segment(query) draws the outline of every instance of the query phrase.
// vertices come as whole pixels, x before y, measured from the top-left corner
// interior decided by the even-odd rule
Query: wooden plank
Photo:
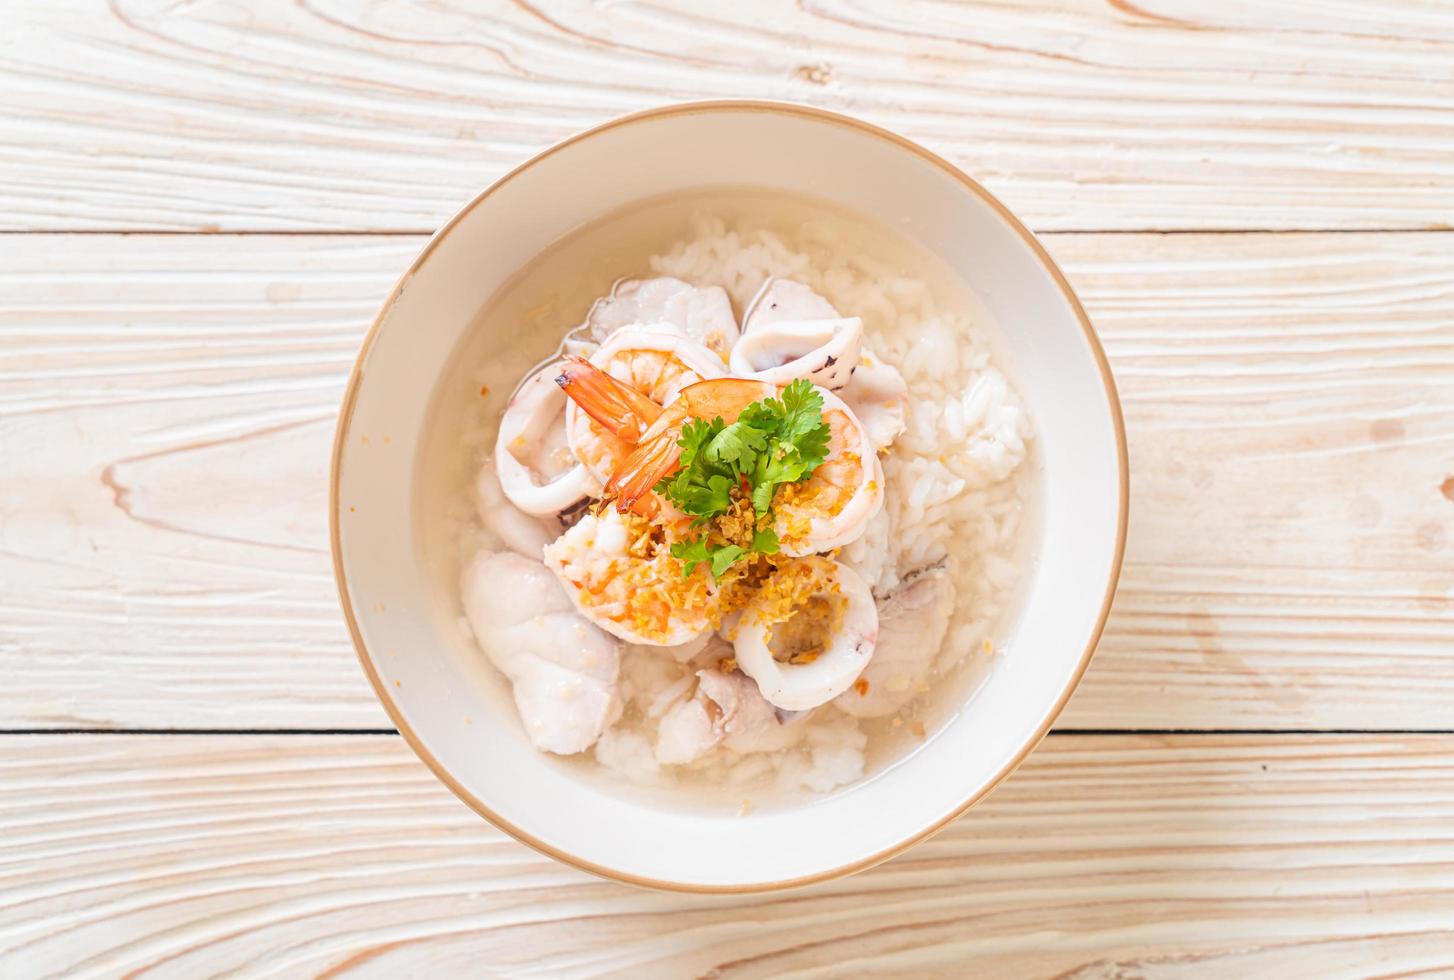
[[[358,338],[419,238],[71,236],[0,236],[0,441],[8,464],[0,489],[0,727],[373,727],[387,724],[357,668],[335,604],[325,532],[326,471],[333,415]],[[1454,575],[1449,560],[1454,510],[1454,235],[1075,235],[1050,237],[1107,341],[1124,397],[1132,450],[1133,514],[1125,578],[1100,654],[1061,723],[1086,728],[1454,728]]]
[[[492,829],[449,795],[395,737],[44,736],[0,738],[0,958],[16,976],[423,976],[485,971],[494,976],[822,976],[832,971],[879,976],[1057,976],[1082,978],[1242,975],[1332,978],[1454,969],[1454,738],[1446,736],[1051,737],[991,799],[935,838],[886,865],[844,881],[768,897],[708,898],[655,894],[593,879],[537,855]]]
[[[1102,333],[1123,397],[1130,443],[1132,500],[1127,566],[1100,654],[1061,724],[1100,727],[1228,727],[1454,727],[1454,563],[1454,266],[1454,236],[1245,236],[1069,237],[1050,240]]]
[[[0,659],[8,682],[0,693],[0,715],[8,726],[387,726],[355,660],[338,608],[328,551],[326,493],[334,418],[358,343],[387,291],[421,242],[386,239],[17,236],[0,241],[0,439],[8,465],[2,482]]]
[[[430,230],[500,173],[557,139],[627,111],[678,100],[723,97],[787,98],[842,109],[900,131],[950,156],[1039,229],[1449,228],[1454,222],[1454,9],[1446,0],[1310,3],[1061,0],[1047,4],[744,0],[729,7],[659,3],[496,2],[485,6],[320,0],[294,4],[169,3],[162,0],[33,0],[7,4],[0,27],[0,70],[9,109],[0,120],[0,227],[14,229]]]

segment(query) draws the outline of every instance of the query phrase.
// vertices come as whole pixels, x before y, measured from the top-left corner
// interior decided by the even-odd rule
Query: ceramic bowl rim
[[[783,890],[838,878],[878,865],[937,832],[978,803],[1016,769],[1045,736],[1085,674],[1104,629],[1116,590],[1124,557],[1129,513],[1129,465],[1126,435],[1119,397],[1106,354],[1079,300],[1064,275],[1038,239],[990,192],[946,159],[892,131],[837,112],[794,102],[750,99],[725,99],[674,103],[630,113],[593,126],[547,148],[501,176],[474,197],[434,233],[393,286],[362,341],[345,389],[335,431],[330,470],[329,509],[330,549],[340,601],[356,655],[379,701],[408,745],[441,781],[475,812],[518,841],[554,859],[603,878],[645,887],[689,893],[742,894]],[[410,727],[373,664],[350,601],[340,537],[340,470],[365,363],[382,328],[406,284],[459,224],[504,185],[559,151],[602,133],[665,117],[718,112],[759,112],[797,117],[857,130],[913,154],[934,165],[991,208],[1026,245],[1074,313],[1100,372],[1116,438],[1118,521],[1113,556],[1098,617],[1085,648],[1057,698],[1028,739],[1011,759],[948,814],[891,847],[833,868],[792,879],[737,885],[707,885],[647,878],[601,866],[550,846],[499,816],[455,778]]]

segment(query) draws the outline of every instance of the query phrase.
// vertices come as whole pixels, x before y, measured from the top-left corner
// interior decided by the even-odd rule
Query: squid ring
[[[762,589],[746,607],[736,627],[735,656],[738,667],[756,682],[763,697],[773,706],[788,711],[806,710],[825,703],[850,688],[873,656],[877,638],[878,622],[876,607],[868,585],[855,571],[827,558],[815,556],[796,560],[782,567],[775,575],[800,578],[812,591],[809,596],[841,597],[841,611],[821,649],[809,663],[778,662],[769,644],[772,626],[768,619],[775,604],[772,585]]]
[[[799,378],[806,378],[816,385],[829,390],[838,390],[847,385],[860,361],[864,326],[860,317],[775,322],[757,327],[744,334],[732,348],[729,363],[734,373],[782,385]]]
[[[557,477],[544,483],[537,482],[532,468],[516,453],[539,447],[553,425],[563,425],[561,417],[567,405],[566,396],[554,382],[560,366],[557,361],[533,373],[520,387],[504,412],[497,435],[495,457],[500,486],[508,500],[522,511],[532,515],[554,515],[569,508],[582,499],[599,491],[600,483],[578,462]]]

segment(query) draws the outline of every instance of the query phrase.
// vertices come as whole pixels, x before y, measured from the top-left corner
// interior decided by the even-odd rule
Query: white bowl
[[[1012,770],[1047,731],[1085,670],[1106,619],[1120,568],[1127,520],[1127,455],[1118,399],[1103,352],[1071,288],[1039,243],[1000,203],[951,164],[899,136],[847,117],[797,105],[735,101],[670,106],[620,118],[556,145],[495,182],[436,233],[395,287],[364,342],[345,395],[334,448],[330,505],[334,564],[345,614],[364,669],[391,717],[415,751],[461,799],[511,835],[565,862],[620,881],[681,890],[736,892],[801,885],[868,867],[921,840],[966,810]],[[1008,330],[1007,346],[1036,428],[1043,475],[1042,559],[1030,569],[1012,654],[1000,658],[965,709],[908,759],[858,786],[811,804],[741,816],[679,810],[601,791],[530,747],[482,654],[463,655],[455,623],[443,616],[416,542],[413,472],[432,391],[467,328],[496,290],[551,242],[584,223],[641,199],[681,188],[752,184],[827,198],[899,228],[943,258]]]

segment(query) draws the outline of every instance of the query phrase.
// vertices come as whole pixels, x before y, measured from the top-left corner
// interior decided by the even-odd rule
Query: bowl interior
[[[1072,296],[1039,247],[997,204],[939,161],[894,137],[831,114],[782,106],[726,104],[672,108],[618,122],[550,151],[495,185],[435,237],[394,295],[364,351],[344,408],[335,455],[334,548],[347,611],[368,672],[397,723],[425,759],[463,798],[519,837],[577,865],[632,881],[663,886],[731,890],[796,883],[867,865],[942,824],[995,783],[1042,734],[1080,676],[1104,621],[1124,539],[1124,446],[1109,372]],[[498,681],[434,601],[435,580],[422,566],[413,536],[414,468],[435,383],[482,306],[532,257],[580,225],[637,201],[679,189],[746,184],[826,198],[898,229],[945,260],[1002,326],[1016,379],[1036,428],[1043,487],[1042,554],[1052,559],[1032,564],[1010,655],[999,658],[972,702],[908,760],[855,787],[811,804],[741,817],[695,812],[603,792],[538,754],[526,741]]]

